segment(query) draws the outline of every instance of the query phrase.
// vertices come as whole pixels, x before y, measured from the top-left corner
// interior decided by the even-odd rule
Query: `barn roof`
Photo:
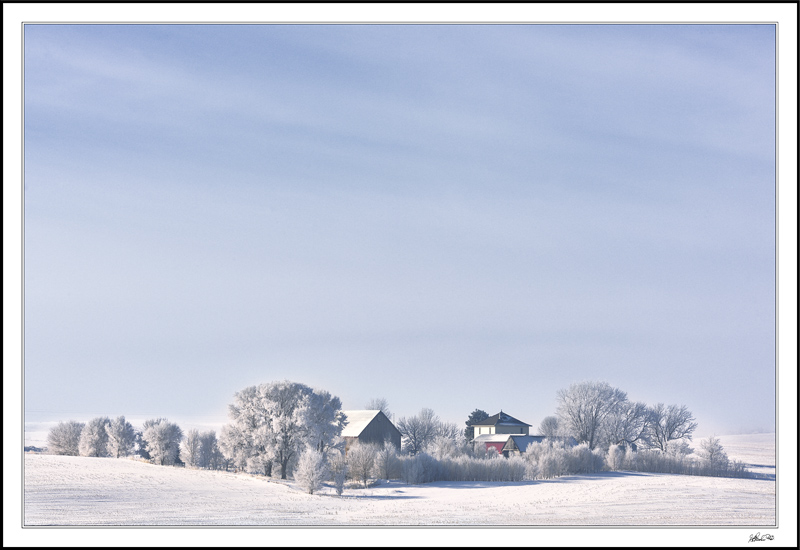
[[[343,411],[347,418],[348,423],[347,424],[342,431],[341,436],[344,437],[358,437],[361,433],[381,411],[379,410],[348,410]]]
[[[528,426],[532,425],[523,422],[505,413],[501,411],[501,412],[477,423],[471,424],[471,426],[488,426],[505,425]]]

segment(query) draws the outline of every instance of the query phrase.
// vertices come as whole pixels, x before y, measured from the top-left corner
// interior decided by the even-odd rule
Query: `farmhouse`
[[[343,411],[347,418],[347,423],[341,434],[345,441],[345,453],[354,442],[373,443],[383,446],[385,441],[389,441],[399,450],[401,446],[401,435],[399,431],[384,413],[379,410],[349,410]]]
[[[505,413],[501,410],[498,414],[491,416],[484,420],[471,425],[474,429],[474,435],[479,436],[485,434],[504,434],[525,435],[529,435],[529,429],[531,425],[520,421],[513,417]]]
[[[535,441],[543,440],[543,437],[529,435],[530,424],[525,423],[501,411],[499,413],[484,420],[471,425],[474,430],[473,448],[482,445],[488,450],[490,449],[507,457],[511,454],[519,454],[525,452],[529,444]]]

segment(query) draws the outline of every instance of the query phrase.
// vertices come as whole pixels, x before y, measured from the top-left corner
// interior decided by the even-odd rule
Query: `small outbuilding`
[[[354,442],[373,443],[383,446],[386,441],[390,442],[399,451],[401,446],[401,434],[388,417],[381,410],[349,410],[343,411],[347,419],[347,423],[341,434],[345,441],[345,453]]]
[[[500,452],[506,457],[514,455],[519,455],[526,452],[529,446],[534,443],[541,443],[546,439],[545,436],[515,435],[510,435]]]

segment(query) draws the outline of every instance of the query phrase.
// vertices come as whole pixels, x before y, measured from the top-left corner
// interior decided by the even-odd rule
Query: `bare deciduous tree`
[[[697,424],[692,414],[685,405],[680,406],[676,405],[665,406],[662,402],[650,408],[650,424],[652,444],[663,451],[667,451],[669,442],[673,440],[684,439],[691,440],[692,434],[696,428]]]
[[[373,398],[366,403],[365,408],[367,410],[378,410],[382,411],[387,418],[392,419],[392,414],[389,409],[388,402],[385,398]]]
[[[646,404],[641,402],[622,401],[608,417],[607,425],[608,443],[613,444],[625,444],[630,445],[649,444],[649,437],[651,433],[650,424],[651,415]]]
[[[200,444],[200,435],[198,430],[194,429],[187,430],[186,436],[181,444],[180,451],[180,458],[188,467],[199,467]]]
[[[710,435],[708,438],[700,442],[700,449],[697,454],[714,470],[723,470],[727,469],[729,462],[728,458],[719,439]]]
[[[365,488],[368,486],[368,481],[374,469],[379,447],[373,444],[357,442],[350,447],[346,456],[349,472],[354,478],[362,481]]]
[[[579,443],[586,442],[591,450],[597,446],[605,428],[607,419],[627,398],[626,393],[603,382],[588,381],[573,384],[567,389],[560,390],[557,395],[558,405],[558,416],[563,425]]]
[[[557,439],[560,435],[560,427],[558,417],[554,416],[547,416],[541,421],[539,428],[539,433],[548,439]]]
[[[404,447],[413,455],[423,451],[426,445],[432,441],[439,433],[441,421],[431,408],[423,408],[417,415],[409,418],[404,417],[398,420],[396,425],[402,436]]]

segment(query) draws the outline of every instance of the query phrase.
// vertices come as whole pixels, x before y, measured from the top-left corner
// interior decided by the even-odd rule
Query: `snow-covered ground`
[[[128,459],[93,458],[27,454],[24,463],[24,524],[30,526],[98,525],[285,526],[629,526],[767,526],[776,524],[775,481],[634,473],[606,473],[565,477],[545,481],[506,483],[444,482],[412,486],[392,480],[369,488],[349,488],[338,498],[330,486],[311,496],[301,491],[294,483],[248,475],[157,466]],[[774,437],[766,435],[758,442],[751,436],[726,436],[723,442],[729,457],[774,471]]]

